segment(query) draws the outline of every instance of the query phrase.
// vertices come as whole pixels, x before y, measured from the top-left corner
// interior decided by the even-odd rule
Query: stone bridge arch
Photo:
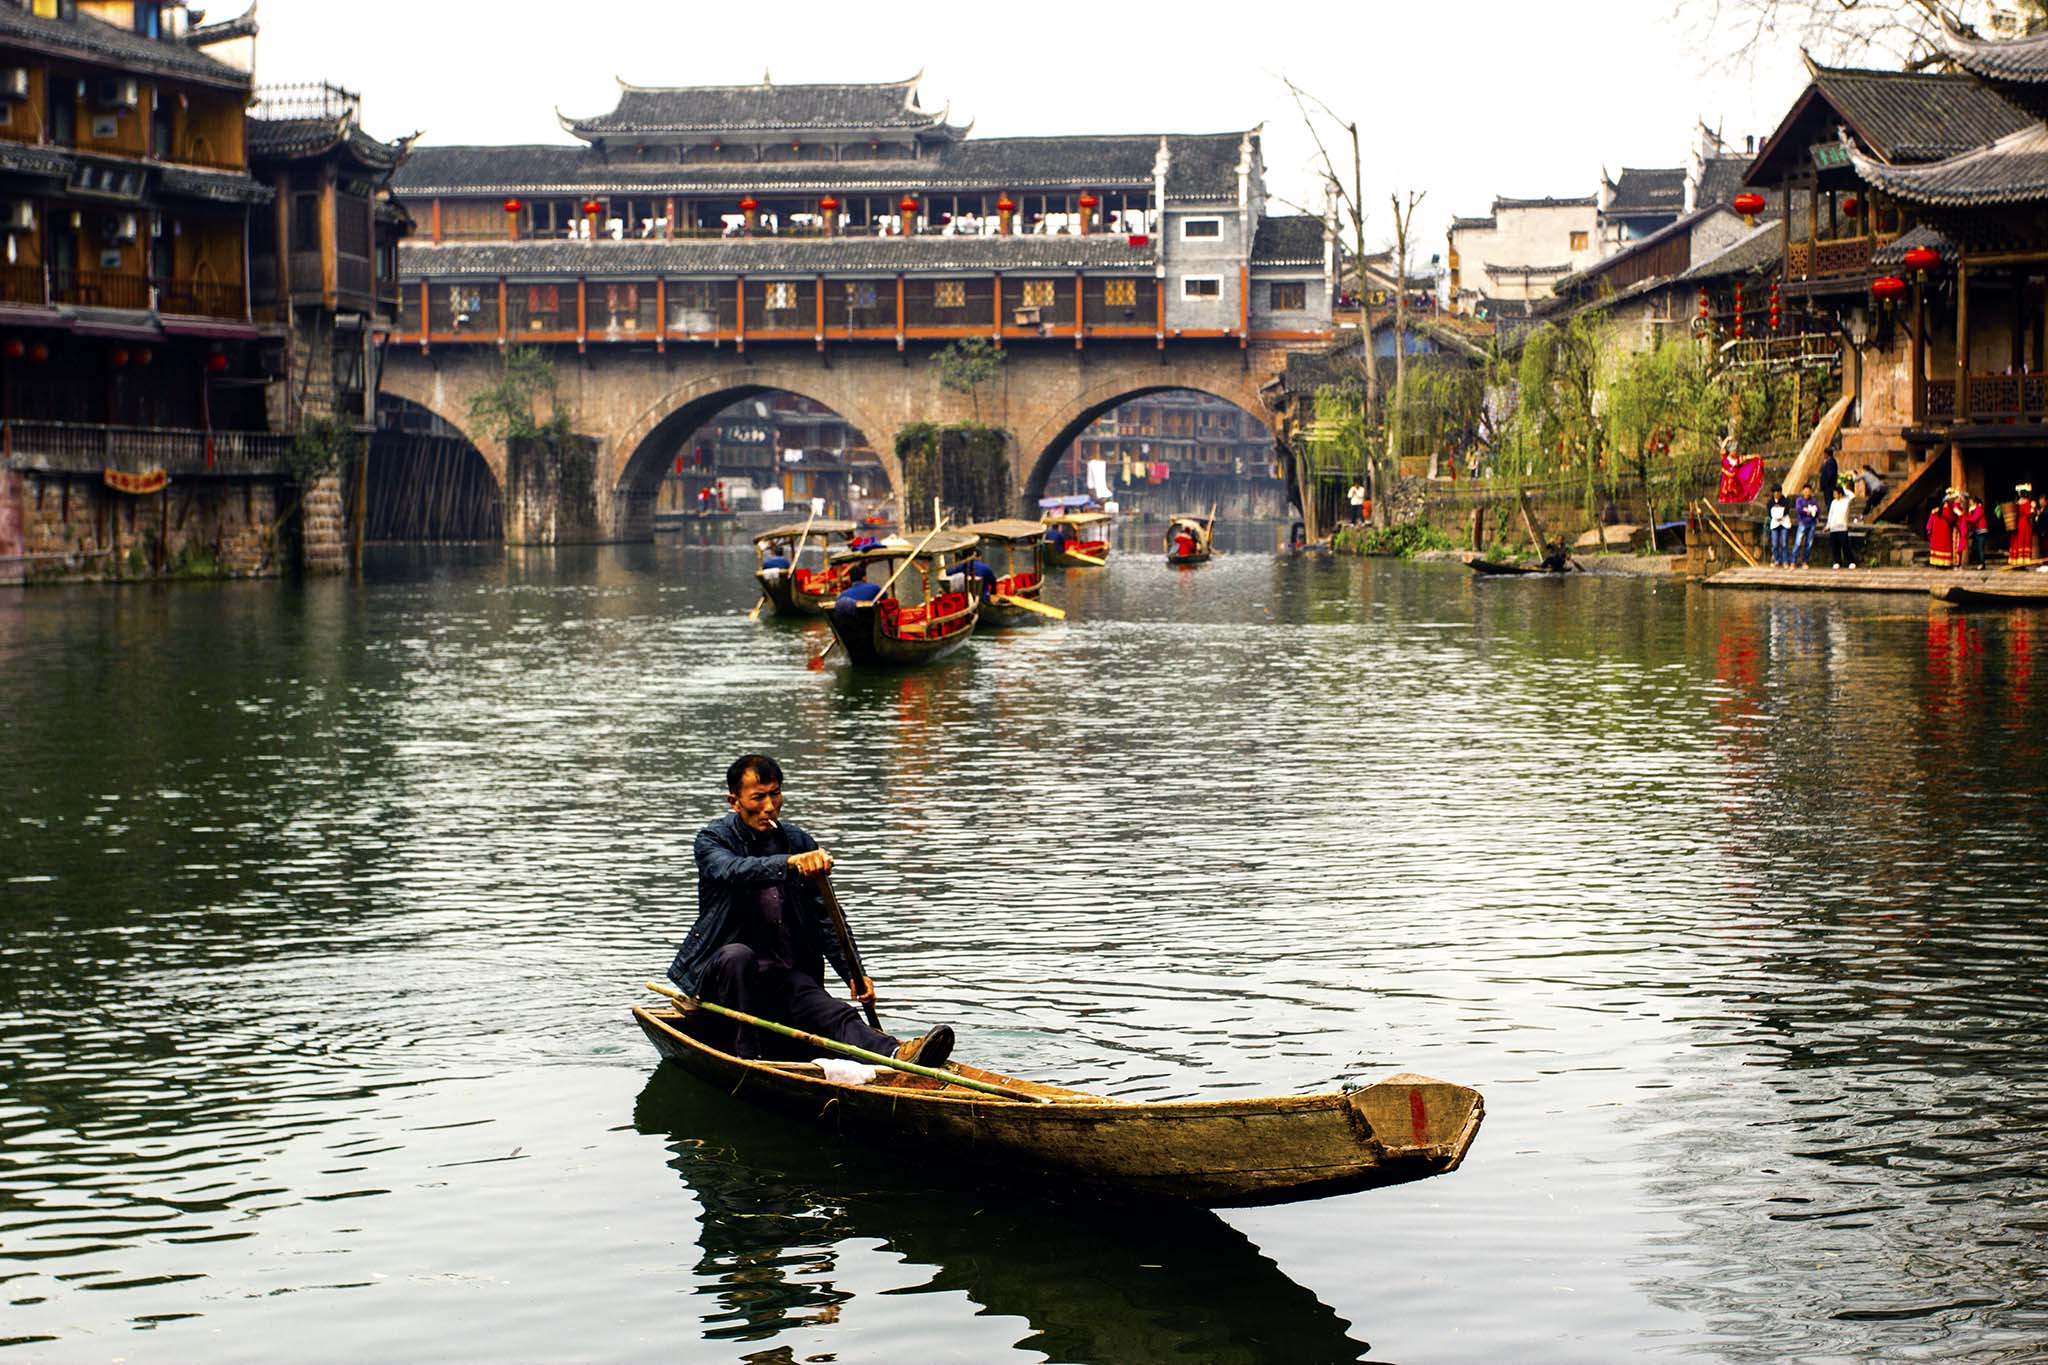
[[[1148,365],[1126,368],[1082,390],[1026,431],[1015,432],[1018,485],[1023,509],[1033,513],[1051,472],[1076,438],[1101,416],[1126,401],[1152,393],[1174,390],[1194,391],[1226,401],[1261,420],[1280,442],[1281,435],[1257,388],[1263,376],[1250,369]]]
[[[471,397],[496,380],[501,365],[495,352],[488,355],[452,355],[432,366],[384,365],[379,391],[380,395],[400,398],[427,411],[468,440],[484,459],[501,491],[507,487],[507,457],[503,443],[474,431],[469,408]]]
[[[613,524],[625,535],[651,534],[653,505],[667,462],[683,439],[732,403],[771,392],[787,392],[823,404],[860,431],[871,444],[898,498],[903,494],[903,474],[895,449],[896,425],[887,422],[848,384],[836,381],[836,372],[815,367],[752,365],[698,376],[675,385],[647,402],[606,440],[599,454],[598,487],[610,491],[616,502]]]

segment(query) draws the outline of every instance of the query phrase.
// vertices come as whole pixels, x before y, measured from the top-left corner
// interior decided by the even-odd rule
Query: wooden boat
[[[1942,585],[1931,588],[1930,593],[1936,599],[1957,607],[2003,607],[2048,605],[2048,576],[2040,587],[2017,586],[2013,588],[1984,588],[1962,585]]]
[[[1108,557],[1107,524],[1112,520],[1109,514],[1097,511],[1080,511],[1046,515],[1042,521],[1048,531],[1045,543],[1045,563],[1061,566],[1100,567]]]
[[[848,536],[857,529],[852,522],[814,518],[808,524],[798,523],[772,528],[753,537],[757,566],[755,576],[774,616],[823,615],[845,584],[833,585],[829,560],[830,538]],[[788,569],[761,567],[772,546],[789,546],[791,565]]]
[[[1467,1152],[1483,1118],[1483,1098],[1471,1088],[1403,1072],[1350,1092],[1198,1102],[1129,1102],[1016,1078],[953,1061],[944,1070],[967,1079],[988,1082],[1036,1099],[1005,1099],[920,1076],[881,1071],[865,1084],[834,1083],[814,1062],[759,1062],[734,1057],[694,1037],[696,1022],[671,1007],[634,1007],[633,1015],[662,1057],[740,1099],[860,1138],[1100,1197],[1181,1202],[1221,1207],[1282,1203],[1412,1181],[1454,1170]]]
[[[932,663],[957,651],[970,639],[982,607],[981,592],[947,588],[941,581],[947,564],[978,544],[973,536],[942,530],[861,550],[843,549],[833,552],[829,565],[849,583],[857,570],[878,587],[893,581],[885,595],[866,602],[835,604],[824,615],[850,662],[860,666],[907,667]]]
[[[959,532],[979,539],[982,559],[999,573],[994,596],[983,601],[978,628],[1007,627],[1033,623],[1047,619],[1029,608],[998,601],[994,597],[1013,597],[1036,602],[1042,599],[1045,524],[1018,518],[1008,518],[962,525]]]
[[[1565,570],[1549,568],[1541,565],[1521,565],[1487,560],[1473,556],[1465,561],[1467,567],[1477,574],[1496,576],[1529,575],[1561,575]]]
[[[1175,514],[1170,518],[1165,540],[1166,563],[1170,566],[1199,564],[1209,560],[1213,553],[1214,517],[1212,513],[1206,516],[1191,514]],[[1179,552],[1178,545],[1184,531],[1194,547],[1186,553]]]

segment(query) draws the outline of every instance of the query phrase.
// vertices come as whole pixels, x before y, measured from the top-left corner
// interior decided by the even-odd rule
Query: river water
[[[987,639],[931,670],[885,677],[803,668],[820,628],[754,622],[744,546],[383,553],[364,582],[53,589],[0,595],[0,1342],[30,1360],[504,1359],[1245,1361],[2016,1360],[2048,1356],[2048,997],[2041,991],[2045,615],[1932,611],[1919,600],[1724,593],[1640,580],[1474,581],[1454,566],[1273,557],[1258,527],[1208,567],[1172,572],[1141,549],[1049,587],[1071,621]],[[626,1013],[693,916],[692,832],[720,811],[723,768],[744,747],[778,753],[789,770],[787,815],[823,839],[891,1024],[955,1023],[966,1059],[1135,1099],[1307,1092],[1408,1068],[1479,1087],[1488,1117],[1462,1170],[1409,1186],[1285,1207],[1161,1218],[1041,1203],[768,1119],[656,1062]]]

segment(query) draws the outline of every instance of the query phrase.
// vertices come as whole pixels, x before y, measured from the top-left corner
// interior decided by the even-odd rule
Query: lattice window
[[[1109,307],[1134,307],[1136,303],[1136,281],[1131,279],[1115,279],[1104,282],[1104,304]]]
[[[1270,286],[1270,308],[1275,311],[1304,311],[1307,306],[1307,287],[1305,282],[1275,283]]]
[[[1027,280],[1022,282],[1021,304],[1026,307],[1049,307],[1055,305],[1056,299],[1057,280]]]
[[[789,282],[768,283],[765,287],[765,310],[770,311],[784,311],[793,310],[798,307],[797,284]]]
[[[961,281],[943,281],[936,283],[934,291],[934,306],[943,309],[961,309],[966,307],[965,283]]]

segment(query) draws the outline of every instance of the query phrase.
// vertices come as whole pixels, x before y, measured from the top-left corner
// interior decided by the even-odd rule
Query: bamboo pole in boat
[[[1015,1101],[1034,1103],[1050,1103],[1047,1097],[1032,1095],[943,1070],[897,1059],[747,1014],[709,1001],[693,1000],[674,987],[648,980],[645,985],[651,991],[669,998],[685,1009],[701,1009],[784,1036],[811,1046],[905,1073]]]

